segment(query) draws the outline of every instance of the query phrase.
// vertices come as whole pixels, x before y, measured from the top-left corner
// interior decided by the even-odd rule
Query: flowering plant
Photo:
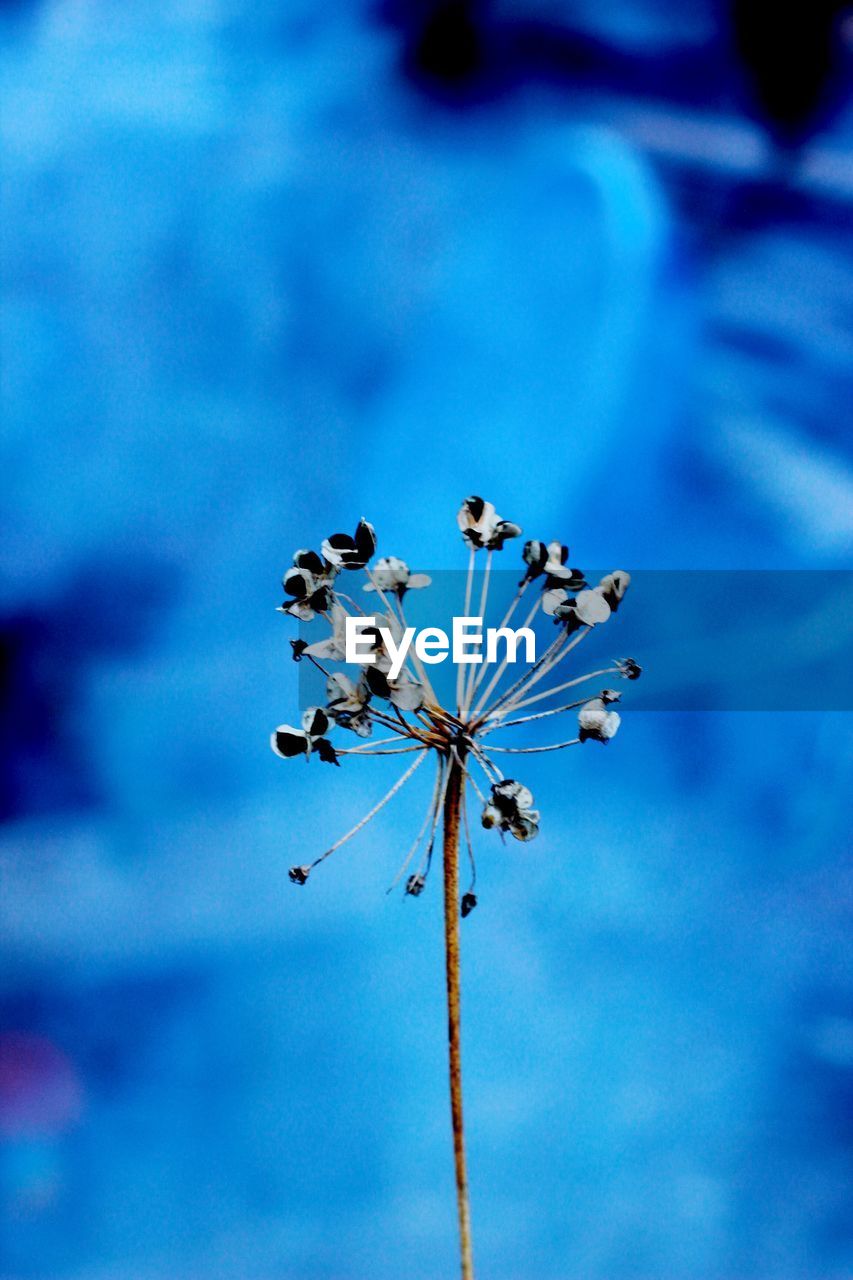
[[[540,814],[528,785],[504,775],[494,755],[546,753],[591,741],[606,745],[618,731],[621,716],[612,708],[622,695],[611,687],[578,697],[568,693],[607,675],[635,681],[642,670],[631,657],[565,680],[554,675],[569,654],[618,609],[631,581],[629,573],[617,569],[590,587],[581,570],[567,566],[569,549],[559,542],[526,541],[521,556],[526,569],[500,625],[505,629],[535,581],[540,584],[523,626],[528,627],[540,611],[553,619],[557,634],[541,655],[513,682],[506,675],[509,656],[458,666],[454,706],[442,707],[416,648],[407,651],[406,662],[397,673],[388,648],[406,630],[403,598],[408,590],[428,587],[431,579],[395,556],[384,556],[371,567],[377,543],[374,527],[362,518],[353,535],[335,534],[323,541],[320,553],[299,549],[284,577],[284,612],[306,622],[320,615],[329,625],[329,634],[318,642],[291,641],[295,661],[310,660],[325,676],[327,705],[306,708],[299,728],[281,724],[270,737],[273,750],[284,758],[316,756],[323,762],[339,765],[342,757],[412,753],[413,759],[391,787],[351,830],[309,863],[291,866],[290,881],[304,886],[315,868],[362,830],[431,757],[435,763],[433,786],[425,817],[391,888],[406,876],[404,893],[417,898],[425,889],[440,825],[442,836],[451,1108],[463,1280],[471,1280],[473,1268],[462,1106],[458,919],[476,908],[476,869],[468,815],[468,789],[481,805],[481,827],[527,843],[539,834]],[[478,552],[486,557],[479,579],[479,616],[485,616],[493,556],[522,532],[520,526],[499,516],[492,504],[472,495],[463,501],[456,520],[469,551],[463,614],[470,615]],[[515,745],[493,740],[494,734],[573,712],[578,726],[572,737],[546,745]],[[346,619],[360,616],[371,659],[351,675],[328,664],[346,664]],[[349,589],[349,574],[364,572],[363,590],[377,600],[381,612],[369,616]],[[459,895],[459,846],[462,833],[472,876],[466,891]],[[335,729],[363,740],[352,747],[333,743],[329,735]],[[532,711],[526,709],[566,694],[570,700]],[[389,730],[389,736],[373,739],[374,729]]]

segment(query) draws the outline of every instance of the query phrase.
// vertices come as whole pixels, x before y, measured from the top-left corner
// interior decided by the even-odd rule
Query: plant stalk
[[[460,1014],[459,875],[458,871],[461,797],[464,784],[463,759],[452,753],[448,764],[449,774],[444,804],[443,833],[445,943],[448,1028],[450,1097],[459,1229],[462,1280],[474,1280],[473,1260],[464,1132],[461,1071]]]

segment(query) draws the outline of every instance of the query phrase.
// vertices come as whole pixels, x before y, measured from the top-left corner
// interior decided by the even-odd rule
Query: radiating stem
[[[529,579],[525,578],[520,584],[502,620],[498,625],[497,631],[506,628],[514,613],[517,606],[529,584]],[[483,681],[491,664],[484,661],[478,671],[474,682],[473,693],[475,694]]]
[[[477,615],[485,622],[486,607],[488,596],[493,553],[490,549],[487,553],[482,582],[479,610]],[[467,718],[473,696],[478,670],[478,664],[472,663],[470,672],[466,679],[466,691],[464,695],[464,701],[462,715]],[[481,660],[480,669],[484,664],[484,655],[480,653]]]
[[[463,616],[468,616],[470,612],[470,607],[475,559],[475,550],[472,545],[469,554],[469,561],[467,575],[463,611]],[[465,668],[463,664],[457,664],[456,697],[456,710],[458,715],[462,713]]]
[[[508,664],[508,649],[503,660],[498,668],[491,678],[487,687],[482,693],[474,708],[474,716],[478,717],[488,698],[499,682]],[[529,628],[537,612],[541,606],[541,595],[535,602],[523,624],[524,628]],[[531,673],[526,672],[507,693],[518,686]],[[499,705],[505,695],[496,700],[495,706]],[[544,661],[545,655],[539,661]],[[536,669],[535,664],[531,671]]]
[[[355,835],[383,808],[404,785],[425,760],[428,753],[428,748],[420,748],[420,753],[417,758],[387,792],[359,822],[310,864],[311,869],[318,865],[351,839]]]
[[[444,910],[450,1094],[459,1230],[462,1280],[474,1280],[473,1261],[463,1118],[460,1025],[459,867],[460,804],[464,777],[462,760],[454,754],[448,764],[449,771],[444,803],[443,850],[444,872]]]
[[[527,704],[527,700],[520,703],[519,699],[541,680],[550,674],[554,669],[593,629],[593,625],[586,625],[566,642],[566,635],[559,636],[534,665],[507,691],[494,702],[485,716],[481,715],[478,724],[484,720],[496,718],[496,713],[507,714]]]

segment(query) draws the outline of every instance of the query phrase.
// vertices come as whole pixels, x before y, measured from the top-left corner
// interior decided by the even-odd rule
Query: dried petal
[[[335,749],[330,741],[325,738],[320,738],[314,744],[314,748],[322,761],[333,764],[340,767],[340,763]]]
[[[407,590],[422,588],[431,585],[431,578],[423,573],[412,574],[406,562],[397,557],[392,556],[379,559],[371,572],[372,581],[366,584],[362,590],[369,591],[395,592],[401,599]]]
[[[504,820],[504,816],[500,809],[494,804],[486,804],[481,815],[481,824],[486,829],[491,829],[496,826],[500,827]]]
[[[312,575],[316,577],[323,575],[325,571],[325,567],[321,558],[317,553],[312,550],[307,550],[303,549],[296,552],[293,557],[293,564],[298,568],[306,570]]]
[[[522,552],[522,559],[528,567],[523,581],[531,581],[541,575],[548,559],[548,549],[542,541],[530,540],[525,543]]]
[[[563,586],[545,590],[542,596],[542,610],[547,616],[561,617],[561,611],[574,606],[574,599]]]
[[[518,840],[527,841],[538,835],[539,811],[532,808],[533,796],[527,787],[512,779],[506,779],[491,785],[491,799],[484,808],[481,818],[482,825],[488,829],[496,826],[503,832],[509,832]]]
[[[604,701],[600,698],[589,700],[578,712],[579,736],[580,741],[593,740],[605,743],[615,736],[621,722],[621,718],[617,712],[607,710]]]
[[[582,624],[590,626],[606,622],[611,614],[611,608],[604,596],[597,589],[587,589],[579,592],[575,598],[574,612]]]
[[[319,737],[327,732],[331,723],[329,715],[324,708],[317,706],[311,706],[306,709],[302,717],[302,724],[305,734],[312,738]]]
[[[282,583],[285,594],[295,599],[304,599],[314,590],[314,577],[308,570],[294,567],[288,570],[283,577]]]
[[[304,731],[296,729],[288,725],[280,725],[271,735],[270,741],[273,751],[283,758],[293,758],[299,755],[307,756],[310,752],[310,741]]]
[[[375,530],[372,524],[362,517],[355,531],[354,541],[358,555],[358,562],[346,566],[353,569],[364,568],[375,553],[377,540]]]
[[[524,785],[512,779],[505,779],[491,787],[496,804],[506,803],[516,808],[524,809],[530,807],[533,802],[532,792]]]
[[[322,660],[344,662],[346,657],[345,636],[345,629],[347,613],[343,606],[336,603],[331,608],[332,633],[329,637],[306,646],[305,652],[309,655]]]
[[[389,695],[391,703],[403,711],[417,711],[424,703],[424,690],[421,683],[413,679],[404,671],[396,680],[388,681]]]
[[[509,831],[516,840],[526,842],[536,837],[539,831],[538,821],[539,815],[537,811],[521,814],[509,823]]]
[[[391,691],[388,680],[385,674],[375,665],[369,665],[364,668],[364,675],[368,686],[372,694],[383,699],[389,699]]]
[[[457,516],[457,523],[465,539],[476,549],[500,550],[509,538],[521,536],[521,527],[498,516],[493,505],[478,496],[470,496],[464,500]]]
[[[627,571],[615,570],[602,578],[597,589],[607,602],[612,612],[616,612],[630,584],[631,578]]]
[[[405,590],[410,576],[409,568],[405,561],[395,556],[381,557],[376,563],[371,572],[373,580],[364,586],[365,591],[371,592],[377,589],[386,592]]]
[[[356,528],[354,537],[341,533],[333,535],[323,541],[321,549],[323,556],[328,563],[338,569],[358,570],[364,568],[375,552],[376,542],[375,529],[363,517]]]

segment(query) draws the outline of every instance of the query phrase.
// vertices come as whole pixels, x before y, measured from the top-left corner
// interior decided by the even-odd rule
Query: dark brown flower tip
[[[285,574],[282,580],[282,584],[285,594],[295,599],[303,599],[308,595],[311,588],[311,576],[308,571],[297,567],[291,567]]]
[[[325,738],[319,738],[313,746],[322,761],[340,766],[336,751],[331,742]]]
[[[306,733],[313,738],[326,733],[330,726],[330,718],[325,708],[317,706],[307,709],[303,717],[303,728]]]
[[[275,753],[284,758],[292,758],[302,755],[308,755],[309,741],[304,732],[285,725],[275,730],[271,736],[271,744]]]
[[[293,558],[294,567],[307,570],[311,574],[315,576],[321,575],[324,570],[324,565],[320,556],[315,552],[311,550],[301,550],[296,552]]]
[[[529,540],[523,545],[522,556],[523,562],[528,566],[525,575],[518,584],[519,586],[536,578],[542,573],[547,562],[549,553],[547,545],[539,540]]]
[[[476,906],[478,901],[476,895],[471,892],[466,892],[461,899],[460,909],[461,917],[466,918]]]
[[[354,542],[357,553],[357,565],[352,566],[362,568],[369,562],[375,552],[377,543],[375,528],[362,516],[355,531]]]
[[[425,876],[418,874],[409,875],[406,885],[406,894],[417,897],[422,893],[426,884]]]
[[[642,672],[642,668],[633,658],[618,659],[616,664],[622,676],[630,680],[635,680],[639,678]]]
[[[301,866],[294,866],[289,869],[288,875],[291,882],[298,885],[304,885],[307,881],[311,868],[307,865]]]
[[[386,699],[390,697],[390,689],[387,678],[384,673],[375,667],[370,665],[365,667],[364,674],[367,685],[371,693],[378,697]]]
[[[308,642],[302,639],[295,640],[291,640],[290,643],[292,650],[292,655],[293,661],[297,662],[301,661],[304,652],[308,647]]]

